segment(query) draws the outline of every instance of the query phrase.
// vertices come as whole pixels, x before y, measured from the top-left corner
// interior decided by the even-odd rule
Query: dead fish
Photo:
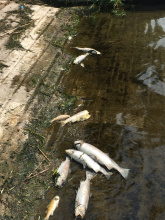
[[[68,40],[72,40],[73,38],[74,37],[75,37],[79,34],[81,33],[77,33],[74,35],[72,35],[68,37]]]
[[[53,214],[55,210],[58,206],[60,199],[60,197],[59,196],[55,196],[51,201],[49,205],[48,206],[46,217],[45,216],[44,220],[48,220],[51,215],[53,215]]]
[[[52,123],[55,121],[58,121],[66,119],[70,117],[70,115],[60,115],[56,117],[49,122]]]
[[[80,50],[87,53],[91,53],[99,55],[102,54],[100,52],[92,48],[87,48],[75,47],[71,47],[79,50]]]
[[[64,151],[72,158],[83,165],[84,169],[87,166],[93,170],[97,173],[97,172],[101,172],[105,175],[108,180],[112,174],[111,172],[108,172],[103,168],[96,162],[90,157],[86,154],[80,151],[75,150],[73,149],[69,149]]]
[[[66,180],[68,176],[70,169],[70,160],[67,156],[66,159],[66,160],[62,162],[57,171],[57,176],[58,174],[56,185],[58,187],[62,187],[62,185]]]
[[[78,56],[73,62],[74,64],[78,64],[82,62],[89,54],[90,53],[86,53],[86,54]]]
[[[77,140],[79,141],[75,141],[74,143],[77,149],[85,153],[91,157],[96,161],[102,165],[105,165],[109,170],[111,169],[115,169],[125,178],[127,178],[129,173],[129,170],[131,169],[126,169],[121,167],[114,161],[105,153],[100,150],[94,146],[90,144],[86,143],[81,140]]]
[[[86,211],[88,207],[88,205],[90,194],[90,181],[93,177],[94,179],[95,173],[89,172],[91,171],[86,171],[86,179],[85,181],[81,181],[80,183],[80,187],[78,189],[76,197],[75,206],[75,215],[76,217],[78,216],[82,216],[80,217],[84,218]]]
[[[68,123],[71,122],[73,123],[77,121],[83,121],[89,118],[90,118],[89,112],[87,110],[83,110],[85,111],[82,111],[74,115],[63,121],[60,121],[60,122],[62,125],[63,126]]]

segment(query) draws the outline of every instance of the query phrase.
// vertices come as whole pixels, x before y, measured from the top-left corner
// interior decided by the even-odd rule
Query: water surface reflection
[[[55,144],[59,152],[57,156],[64,158],[63,156],[66,148],[72,148],[74,140],[81,139],[92,144],[106,152],[119,164],[123,167],[131,169],[129,177],[126,181],[118,172],[113,170],[114,176],[108,181],[100,174],[92,181],[91,190],[92,196],[90,199],[88,210],[85,219],[104,220],[130,220],[165,219],[165,174],[164,170],[165,152],[165,72],[164,64],[165,56],[165,32],[165,10],[158,10],[146,11],[139,11],[129,12],[125,18],[115,18],[106,13],[100,14],[96,22],[87,17],[83,18],[78,31],[83,34],[77,35],[68,47],[68,52],[75,56],[80,55],[80,51],[77,51],[70,47],[76,46],[83,47],[91,47],[96,49],[103,54],[100,56],[88,56],[84,63],[84,68],[78,65],[73,66],[70,73],[65,76],[61,82],[61,86],[65,85],[66,91],[70,94],[75,95],[78,99],[77,106],[73,113],[86,109],[90,112],[91,118],[87,121],[81,123],[69,124],[63,128],[60,138]],[[74,176],[73,180],[68,183],[60,192],[62,195],[61,204],[56,213],[59,219],[73,219],[75,191],[78,187],[81,179],[85,180],[85,172],[76,162],[72,162],[72,170],[71,177]],[[63,212],[65,206],[66,208],[66,213]]]

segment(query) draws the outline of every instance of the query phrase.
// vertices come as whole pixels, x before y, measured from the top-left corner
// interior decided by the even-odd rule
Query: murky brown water
[[[64,159],[64,155],[65,149],[73,147],[73,142],[78,139],[83,139],[84,141],[94,145],[110,155],[120,166],[131,169],[128,179],[126,180],[116,171],[111,171],[114,173],[110,180],[99,174],[91,181],[91,196],[85,219],[96,220],[150,220],[154,219],[159,220],[165,219],[165,174],[164,170],[165,164],[165,74],[165,6],[160,6],[158,11],[155,6],[147,11],[147,7],[137,11],[129,12],[125,18],[117,18],[105,13],[100,14],[96,23],[92,18],[84,17],[81,23],[79,30],[82,34],[77,35],[68,47],[68,51],[75,57],[81,54],[81,52],[69,48],[74,46],[95,48],[103,54],[100,56],[90,56],[84,61],[85,69],[78,65],[73,66],[70,73],[64,76],[61,83],[69,94],[75,95],[79,99],[73,113],[86,109],[90,112],[91,116],[89,120],[82,122],[68,125],[57,131],[58,139],[55,144],[57,151],[57,157]],[[85,171],[82,166],[73,161],[71,164],[72,173],[69,175],[69,179],[73,177],[63,188],[54,190],[48,194],[49,199],[51,194],[57,193],[61,198],[59,206],[54,215],[51,219],[55,219],[62,220],[66,219],[70,220],[74,219],[74,205],[76,194],[75,190],[79,187],[80,180],[85,180]]]

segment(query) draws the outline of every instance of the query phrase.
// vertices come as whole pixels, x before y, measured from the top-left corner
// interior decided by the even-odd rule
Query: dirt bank
[[[60,125],[50,125],[50,120],[54,117],[62,113],[69,113],[77,98],[65,93],[65,89],[61,83],[63,75],[69,71],[71,63],[72,57],[66,53],[65,47],[69,42],[68,37],[77,33],[76,27],[79,21],[77,13],[82,8],[69,8],[60,10],[41,4],[41,1],[36,1],[37,5],[26,5],[24,3],[24,8],[20,10],[20,4],[11,1],[1,7],[0,40],[1,49],[0,54],[0,74],[1,86],[0,109],[1,113],[0,124],[0,134],[1,138],[0,145],[0,185],[1,189],[0,200],[0,219],[4,220],[11,219],[21,220],[24,219],[43,219],[48,201],[45,199],[48,191],[55,186],[52,177],[53,172],[57,167],[61,161],[55,155],[56,151],[53,147],[54,139],[51,134],[58,131]]]

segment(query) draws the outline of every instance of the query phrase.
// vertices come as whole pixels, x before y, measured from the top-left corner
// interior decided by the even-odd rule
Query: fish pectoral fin
[[[86,66],[82,63],[79,65],[84,68]]]
[[[83,164],[83,168],[85,169],[86,168],[86,164],[84,162]]]

